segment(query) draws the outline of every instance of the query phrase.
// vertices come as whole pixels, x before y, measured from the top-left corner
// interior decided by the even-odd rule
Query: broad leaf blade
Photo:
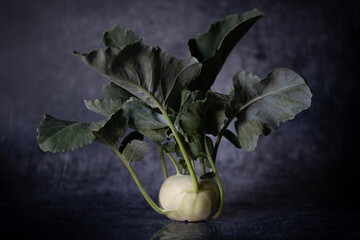
[[[121,109],[122,105],[121,101],[116,99],[102,98],[102,99],[84,100],[84,102],[87,108],[92,111],[96,113],[100,114],[106,117],[109,117],[120,109]]]
[[[193,159],[200,157],[205,157],[206,153],[204,143],[205,134],[212,134],[215,136],[220,132],[221,126],[225,120],[225,104],[220,94],[210,91],[207,92],[205,99],[201,99],[202,94],[198,91],[191,92],[187,91],[183,91],[182,105],[181,106],[179,115],[175,122],[175,123],[186,142],[184,145],[191,154]]]
[[[265,79],[261,80],[256,76],[246,72],[242,71],[236,74],[233,79],[234,86],[232,103],[231,107],[233,112],[237,112],[236,114],[237,120],[235,124],[240,144],[243,149],[247,151],[251,151],[255,149],[258,139],[261,134],[268,135],[274,130],[278,128],[280,123],[294,118],[297,113],[310,107],[312,94],[310,89],[304,79],[290,69],[282,68],[276,68],[269,73]]]
[[[201,176],[200,175],[200,179],[211,179],[215,177],[215,173],[213,172],[208,172],[206,173]]]
[[[119,151],[122,153],[127,145],[128,144],[133,140],[135,139],[139,140],[143,140],[144,138],[144,136],[140,133],[136,131],[132,131],[134,132],[129,133],[122,141],[119,148]]]
[[[140,100],[138,99],[132,98],[123,104],[123,108],[126,112],[129,119],[129,123],[130,127],[139,132],[151,140],[156,142],[160,142],[164,141],[167,137],[168,126],[165,119],[163,115],[160,114]]]
[[[203,109],[203,120],[205,127],[205,131],[207,134],[211,134],[215,136],[217,136],[219,133],[221,129],[222,124],[224,123],[226,119],[225,112],[225,107],[227,102],[224,100],[225,96],[219,93],[211,91],[208,91],[206,95],[206,99],[202,107]]]
[[[162,149],[167,153],[171,153],[175,152],[176,142],[167,142],[162,145]]]
[[[226,129],[224,133],[224,137],[229,141],[237,148],[241,148],[240,142],[237,136],[231,131],[227,129]]]
[[[123,102],[124,102],[132,97],[134,97],[134,95],[133,95],[126,90],[117,85],[113,83],[109,83],[111,84],[105,85],[102,87],[102,91],[105,97],[108,98],[117,99],[122,101]]]
[[[149,151],[149,147],[147,143],[143,141],[137,140],[133,140],[128,144],[127,145],[122,153],[125,158],[128,162],[139,161],[140,161],[144,158],[145,154]]]
[[[126,46],[130,44],[133,44],[142,40],[130,29],[125,29],[117,25],[116,25],[104,32],[102,39],[102,43],[107,47],[115,48],[120,50]]]
[[[120,110],[113,114],[103,127],[98,130],[93,130],[94,133],[96,133],[95,136],[100,135],[110,143],[114,145],[117,144],[119,138],[123,136],[126,132],[128,128],[128,119],[126,115],[125,117],[124,111],[125,110],[121,109]],[[97,141],[104,143],[103,139],[97,137]]]
[[[38,134],[37,140],[40,147],[43,151],[56,152],[67,151],[71,151],[77,148],[83,147],[85,145],[92,143],[95,138],[90,131],[99,129],[105,125],[106,121],[84,123],[78,122],[59,120],[49,115],[45,115],[43,120],[37,128]]]
[[[217,93],[212,91],[208,91],[205,99],[200,99],[197,97],[199,92],[195,91],[190,93],[189,91],[183,91],[183,98],[178,119],[176,121],[176,125],[188,136],[184,136],[186,141],[190,136],[193,138],[203,139],[204,134],[211,134],[215,136],[221,131],[221,125],[226,121],[225,113],[225,109],[226,103],[222,94]]]
[[[210,88],[221,69],[227,57],[235,46],[256,21],[264,15],[264,13],[256,9],[254,9],[242,14],[237,14],[231,15],[221,20],[210,25],[208,31],[197,35],[196,39],[190,39],[188,44],[191,55],[197,58],[203,65],[199,78],[190,84],[190,90],[195,90],[200,89],[205,92],[210,89]]]
[[[195,58],[191,58],[179,60],[162,51],[157,47],[151,47],[140,42],[127,46],[121,51],[112,48],[108,48],[104,50],[95,50],[87,54],[81,54],[74,52],[77,57],[103,75],[111,79],[112,82],[120,86],[142,100],[153,108],[158,107],[154,100],[155,99],[165,108],[169,106],[176,110],[179,106],[180,102],[181,91],[186,88],[189,83],[199,75],[201,66]]]

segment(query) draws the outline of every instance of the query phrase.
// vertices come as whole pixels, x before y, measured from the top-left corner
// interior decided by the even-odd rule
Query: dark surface
[[[171,222],[152,211],[141,197],[130,175],[113,153],[106,147],[96,144],[71,152],[55,154],[42,153],[36,143],[36,128],[44,113],[63,119],[85,121],[100,119],[85,109],[81,100],[101,97],[100,87],[109,82],[70,55],[73,49],[83,53],[101,47],[100,39],[103,31],[116,24],[132,29],[149,44],[158,45],[171,54],[180,58],[189,56],[186,44],[187,40],[206,30],[209,24],[233,13],[243,12],[255,7],[266,12],[267,16],[259,20],[242,40],[230,56],[213,87],[215,91],[226,92],[229,88],[232,76],[239,70],[247,70],[262,77],[273,68],[281,66],[290,68],[304,76],[312,89],[314,95],[311,108],[299,114],[293,121],[282,124],[279,130],[267,137],[261,137],[255,152],[247,153],[236,149],[224,140],[220,147],[217,165],[224,184],[226,201],[224,213],[218,220],[197,224],[175,224],[176,234],[185,236],[186,229],[204,238],[223,239],[360,239],[359,204],[360,175],[359,160],[359,93],[359,22],[360,10],[359,1],[172,1],[69,1],[37,1],[1,1],[0,12],[0,219],[0,235],[10,239],[19,236],[28,239],[146,239]],[[155,200],[162,181],[161,169],[156,148],[153,144],[152,149],[143,162],[136,163],[134,167],[148,192]]]
[[[327,198],[263,204],[243,202],[227,205],[220,219],[196,223],[174,222],[156,213],[141,200],[128,198],[115,194],[97,195],[93,194],[89,196],[67,196],[25,197],[26,201],[18,199],[6,199],[11,208],[2,213],[2,217],[7,220],[1,223],[0,231],[5,239],[15,239],[19,237],[26,239],[159,239],[232,239],[236,240],[249,239],[358,239],[360,235],[360,209],[358,205],[359,201],[334,198]]]

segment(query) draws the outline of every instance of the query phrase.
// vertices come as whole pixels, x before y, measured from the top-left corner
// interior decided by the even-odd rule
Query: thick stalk
[[[234,115],[228,119],[228,120],[224,125],[220,132],[219,133],[215,143],[214,150],[214,156],[216,161],[216,159],[217,153],[221,139],[222,138],[225,131],[228,127],[229,125],[236,116],[242,111],[252,104],[258,100],[267,96],[272,95],[270,94],[263,95],[265,96],[255,98],[244,105],[238,109]]]
[[[210,218],[216,219],[221,213],[223,208],[224,200],[224,192],[222,183],[220,177],[216,168],[210,152],[208,147],[206,137],[204,139],[205,143],[205,147],[207,154],[207,156],[213,171],[215,175],[215,177],[218,183],[220,194],[220,202],[218,211]]]
[[[180,149],[182,153],[189,171],[193,184],[193,190],[196,192],[198,192],[198,187],[199,189],[197,178],[193,167],[191,163],[191,161],[181,140],[175,128],[175,127],[168,116],[166,112],[159,103],[159,106],[158,106],[160,110],[164,116],[169,126]]]
[[[148,203],[154,210],[160,214],[164,214],[165,215],[170,212],[172,211],[170,210],[164,210],[159,207],[151,198],[146,191],[138,178],[134,170],[128,162],[120,152],[119,152],[117,148],[101,135],[94,132],[94,134],[108,145],[120,158],[129,171],[135,182],[140,191],[145,199]]]
[[[205,169],[204,158],[200,157],[199,159],[200,167],[200,171],[201,175],[205,174]]]
[[[221,139],[223,136],[225,131],[228,127],[234,118],[235,117],[231,117],[231,119],[230,117],[226,123],[225,123],[223,127],[220,131],[217,137],[214,148],[213,153],[214,158],[216,158],[213,160],[216,160],[218,150]]]
[[[196,173],[195,162],[193,161],[191,161],[192,168],[194,169],[195,175]]]
[[[155,97],[148,91],[144,88],[140,86],[135,84],[132,82],[126,81],[126,82],[135,86],[148,95],[151,99],[157,106],[160,111],[165,118],[173,134],[175,139],[179,146],[181,152],[182,152],[191,177],[193,185],[193,190],[198,193],[198,187],[199,189],[197,178],[194,170],[191,164],[191,161],[183,144],[177,132],[175,127],[172,122],[167,113],[163,107]]]
[[[171,160],[176,170],[176,172],[177,174],[175,175],[181,175],[179,168],[175,160],[171,154],[167,152],[166,152],[169,157]]]
[[[164,178],[166,180],[168,178],[168,174],[166,165],[163,151],[161,146],[159,145],[158,144],[158,148],[160,155],[162,166]]]

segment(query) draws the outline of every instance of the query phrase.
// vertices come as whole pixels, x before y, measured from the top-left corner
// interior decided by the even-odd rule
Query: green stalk
[[[227,122],[225,123],[223,127],[220,131],[217,137],[214,148],[213,155],[216,161],[216,159],[218,150],[221,139],[223,136],[225,132],[225,131],[228,127],[237,114],[235,114],[234,117],[229,118]]]
[[[157,101],[158,107],[164,116],[169,126],[180,149],[182,153],[188,168],[193,184],[193,188],[194,192],[198,192],[198,187],[199,189],[197,178],[193,167],[192,166],[191,161],[181,140],[175,128],[175,127],[168,116],[166,112],[158,102]]]
[[[199,159],[200,167],[200,171],[201,175],[205,174],[205,169],[204,158],[200,157]]]
[[[216,179],[218,183],[220,194],[220,202],[218,211],[210,218],[216,219],[221,213],[223,208],[224,202],[224,192],[222,183],[220,177],[216,168],[210,152],[207,144],[206,135],[204,139],[205,143],[205,147],[207,154],[208,159],[210,163],[213,172],[214,172]]]
[[[166,152],[169,157],[171,160],[176,170],[176,172],[177,174],[175,175],[181,175],[179,168],[175,160],[171,154],[167,152]]]
[[[195,175],[196,173],[195,162],[193,161],[191,161],[192,168],[194,169]]]
[[[151,99],[157,106],[166,120],[173,134],[175,139],[179,146],[180,150],[182,153],[184,157],[186,163],[192,180],[193,186],[193,190],[194,192],[198,192],[198,187],[199,189],[197,178],[194,170],[191,164],[191,161],[181,140],[176,130],[176,129],[164,108],[162,106],[159,102],[152,94],[142,87],[133,83],[133,82],[128,81],[124,81],[126,82],[137,87],[138,88],[150,97]]]
[[[225,131],[228,127],[234,118],[242,111],[255,102],[260,99],[270,95],[270,94],[263,95],[265,96],[255,98],[244,105],[240,108],[238,110],[233,116],[229,118],[227,122],[225,123],[223,127],[220,131],[216,140],[214,148],[214,155],[216,161],[216,159],[217,153],[221,139],[223,136]]]
[[[162,166],[164,177],[165,181],[168,177],[168,174],[166,165],[163,151],[161,146],[159,145],[158,144],[158,148],[160,155]]]
[[[167,214],[173,210],[164,210],[159,207],[151,198],[146,191],[140,181],[131,165],[128,162],[124,157],[113,144],[112,145],[109,141],[99,134],[95,132],[93,132],[94,134],[95,135],[107,144],[120,158],[129,171],[135,182],[140,191],[148,203],[157,213],[166,215]]]

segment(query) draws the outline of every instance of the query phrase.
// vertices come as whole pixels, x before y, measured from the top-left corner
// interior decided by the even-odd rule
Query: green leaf
[[[69,121],[59,120],[49,115],[45,115],[43,121],[39,125],[37,129],[38,133],[37,141],[40,147],[43,151],[48,151],[53,153],[63,151],[71,151],[77,148],[83,147],[85,145],[92,143],[95,138],[92,134],[91,130],[98,130],[105,125],[106,121],[94,122],[85,122],[85,123]]]
[[[258,77],[250,73],[242,71],[234,75],[233,82],[232,98],[231,103],[230,110],[237,118],[235,125],[241,147],[247,151],[251,151],[255,149],[258,139],[261,134],[267,135],[279,127],[280,122],[293,119],[297,113],[310,107],[312,94],[310,89],[304,79],[290,69],[282,68],[276,68],[269,73],[266,78],[262,80]]]
[[[203,146],[203,144],[200,139],[196,138],[190,142],[183,142],[183,144],[185,148],[187,153],[191,160],[195,160],[200,157],[205,157],[205,152]],[[180,158],[183,158],[183,154],[182,154],[178,145],[177,143],[176,146],[175,151],[176,155]]]
[[[120,51],[111,47],[104,50],[95,50],[87,54],[74,53],[78,58],[103,75],[111,79],[112,82],[125,89],[149,105],[154,108],[159,106],[153,101],[155,100],[160,103],[162,107],[166,109],[167,105],[177,110],[180,104],[181,91],[187,88],[188,83],[197,77],[200,72],[201,66],[195,58],[191,58],[179,60],[162,51],[159,47],[151,47],[140,42],[127,46]]]
[[[231,131],[227,129],[226,129],[224,133],[224,137],[230,141],[236,148],[241,148],[241,147],[238,137]]]
[[[179,164],[183,170],[183,175],[185,173],[189,173],[189,171],[187,167],[186,161],[182,158],[179,158]]]
[[[119,148],[120,153],[122,153],[127,145],[129,143],[133,140],[135,139],[138,140],[143,140],[144,138],[144,136],[140,133],[136,131],[134,131],[130,133],[123,139]]]
[[[190,154],[190,158],[195,159],[199,157],[206,157],[206,152],[204,146],[204,140],[205,134],[212,134],[216,136],[221,131],[221,126],[225,120],[225,104],[220,94],[210,91],[207,92],[205,100],[200,97],[204,94],[198,91],[191,92],[187,91],[183,91],[182,98],[182,102],[178,117],[175,122],[175,126],[177,126],[178,130],[184,138],[185,142],[184,145]]]
[[[202,119],[205,126],[205,133],[210,134],[216,136],[219,134],[222,125],[225,121],[226,120],[225,111],[226,102],[224,100],[225,96],[221,94],[216,92],[210,91],[208,91],[206,95],[206,99],[202,107],[203,113],[203,117]]]
[[[84,102],[87,108],[92,111],[96,113],[100,114],[106,117],[110,117],[113,114],[120,109],[121,109],[122,105],[121,101],[116,99],[103,98],[101,99],[95,99],[88,101],[89,100],[84,100]]]
[[[187,98],[184,98],[183,103],[181,106],[179,117],[176,123],[179,125],[186,135],[190,136],[195,139],[203,139],[204,134],[211,134],[215,136],[221,131],[221,125],[226,121],[225,112],[225,103],[221,94],[212,91],[208,91],[205,99],[198,99],[193,95],[197,95],[197,92],[192,92],[191,94],[187,94]],[[186,93],[184,90],[184,96]]]
[[[118,49],[120,50],[126,46],[141,41],[141,39],[130,29],[125,29],[117,25],[116,25],[104,32],[102,39],[104,46]]]
[[[134,139],[136,140],[132,140],[129,144],[127,144],[123,152],[122,153],[125,158],[128,162],[139,161],[140,161],[144,158],[145,154],[149,151],[149,147],[147,143],[143,141],[138,140]]]
[[[122,101],[123,102],[124,102],[132,97],[134,97],[134,95],[133,95],[126,90],[117,85],[113,83],[109,83],[111,84],[105,85],[102,87],[102,91],[105,97],[108,98],[117,99]]]
[[[210,25],[208,31],[197,35],[196,39],[189,39],[188,45],[192,56],[196,57],[203,65],[199,78],[190,84],[190,90],[196,90],[200,89],[204,92],[210,89],[210,88],[221,69],[226,59],[234,47],[257,20],[264,16],[264,13],[256,9],[254,9],[242,14],[237,14],[231,15],[221,20]]]
[[[188,90],[183,90],[181,96],[181,103],[179,113],[181,113],[186,112],[189,105],[194,103],[197,100],[203,100],[204,98],[204,94],[200,91],[192,91],[192,92]]]
[[[102,143],[106,143],[102,139],[97,137],[98,135],[102,136],[104,138],[110,143],[114,145],[118,144],[118,139],[122,137],[126,132],[128,128],[128,118],[125,114],[123,109],[120,109],[120,110],[113,114],[103,127],[98,130],[95,130],[91,131],[95,134],[96,138],[97,136],[96,140]]]
[[[213,172],[208,172],[206,173],[201,176],[200,175],[200,179],[211,179],[215,177],[215,173]]]
[[[155,142],[161,142],[166,140],[167,136],[168,126],[166,121],[163,115],[159,114],[156,110],[152,108],[140,100],[135,98],[131,98],[123,104],[123,108],[126,112],[129,119],[129,123],[130,127],[137,131],[138,131],[151,140]]]
[[[163,144],[162,147],[163,150],[168,153],[172,153],[176,151],[175,150],[176,142],[167,142]]]
[[[206,139],[206,143],[210,153],[211,153],[211,156],[214,162],[214,165],[216,160],[216,159],[213,154],[214,154],[214,147],[213,142],[210,137],[207,136]],[[209,158],[206,154],[204,161],[206,167],[208,168],[212,168],[209,160]]]

